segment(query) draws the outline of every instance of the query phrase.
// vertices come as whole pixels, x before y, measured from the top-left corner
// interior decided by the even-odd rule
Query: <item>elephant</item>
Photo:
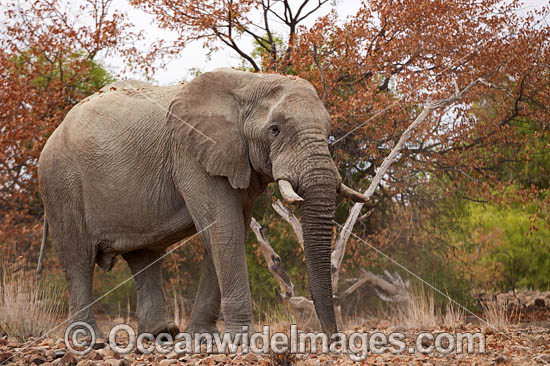
[[[365,200],[364,196],[343,184],[328,148],[330,117],[312,84],[298,77],[248,72],[229,69],[218,69],[200,75],[188,83],[171,86],[154,86],[140,81],[119,81],[109,85],[75,105],[47,141],[39,158],[39,187],[44,206],[44,234],[42,252],[48,233],[67,281],[69,296],[69,321],[86,321],[100,334],[92,309],[92,281],[95,264],[107,271],[111,269],[117,256],[123,256],[132,271],[136,285],[138,333],[177,333],[178,329],[167,317],[161,283],[161,260],[169,246],[198,232],[206,248],[197,292],[186,332],[217,332],[216,323],[221,310],[225,326],[224,332],[237,332],[245,325],[252,326],[252,306],[245,252],[245,244],[254,201],[270,183],[277,182],[283,199],[300,205],[306,266],[311,294],[323,331],[329,334],[337,332],[331,281],[331,243],[333,219],[337,193],[357,201]]]

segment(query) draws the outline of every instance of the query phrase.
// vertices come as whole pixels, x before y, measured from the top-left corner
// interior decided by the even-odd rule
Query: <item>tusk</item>
[[[367,203],[369,200],[369,198],[363,194],[356,191],[348,187],[344,184],[342,183],[339,189],[339,194],[355,202],[360,202]]]
[[[305,200],[297,194],[294,190],[291,184],[286,180],[280,180],[279,179],[278,184],[281,194],[285,201],[289,202],[290,203],[302,202]]]

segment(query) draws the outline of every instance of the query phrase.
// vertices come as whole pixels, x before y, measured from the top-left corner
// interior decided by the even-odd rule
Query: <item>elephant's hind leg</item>
[[[59,232],[59,225],[54,221],[50,225],[55,234],[52,235],[53,245],[62,268],[66,277],[69,296],[69,323],[81,321],[86,322],[94,328],[98,337],[104,336],[96,323],[93,311],[93,299],[92,295],[93,275],[95,264],[95,255],[93,247],[86,238],[86,235],[82,233],[75,235],[76,232],[81,232],[75,228],[83,226],[81,225],[68,225],[64,233]],[[66,219],[65,224],[70,221]]]
[[[137,294],[137,314],[139,329],[139,333],[143,333],[147,332],[156,335],[162,333],[169,333],[174,336],[180,331],[174,323],[169,321],[166,313],[164,297],[162,290],[161,261],[160,259],[164,253],[164,251],[145,250],[132,251],[123,255],[123,257],[128,263],[135,279]]]
[[[208,333],[212,334],[217,332],[216,323],[220,313],[221,294],[215,269],[210,253],[206,252],[201,267],[201,273],[199,285],[193,306],[190,323],[185,331],[192,334],[197,333]]]

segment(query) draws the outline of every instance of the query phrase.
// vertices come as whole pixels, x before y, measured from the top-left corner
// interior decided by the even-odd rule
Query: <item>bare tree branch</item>
[[[430,115],[433,110],[440,108],[458,100],[464,96],[467,92],[477,84],[481,83],[482,79],[478,78],[461,90],[457,90],[454,94],[447,98],[426,102],[422,111],[408,128],[404,132],[390,153],[384,160],[377,172],[369,187],[364,194],[367,198],[372,197],[391,164],[397,160],[399,153],[412,134],[415,129]],[[339,277],[339,272],[345,252],[346,246],[355,224],[365,203],[355,203],[350,210],[350,213],[339,234],[331,258],[331,262],[333,270],[333,275],[332,282],[333,288],[337,288]]]
[[[297,237],[299,243],[303,251],[304,247],[303,231],[301,225],[301,224],[297,218],[292,212],[291,210],[284,206],[280,200],[278,200],[271,205],[277,213],[286,221],[291,225]]]
[[[283,299],[294,297],[295,293],[294,286],[283,266],[281,258],[270,245],[268,240],[261,225],[257,222],[255,218],[251,219],[250,227],[256,236],[261,247],[262,254],[267,263],[269,270],[276,280],[279,286]]]

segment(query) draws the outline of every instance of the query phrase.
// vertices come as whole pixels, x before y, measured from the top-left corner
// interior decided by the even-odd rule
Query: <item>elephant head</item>
[[[358,201],[364,199],[362,195],[341,184],[341,179],[329,152],[328,141],[330,118],[314,88],[309,82],[299,78],[268,74],[255,74],[225,69],[203,74],[184,87],[170,106],[168,122],[174,137],[188,153],[196,157],[209,174],[227,177],[234,189],[246,189],[249,185],[252,171],[279,183],[281,193],[288,202],[301,202],[301,209],[305,254],[310,289],[318,316],[324,331],[330,334],[337,331],[331,282],[331,249],[332,227],[337,192]]]

